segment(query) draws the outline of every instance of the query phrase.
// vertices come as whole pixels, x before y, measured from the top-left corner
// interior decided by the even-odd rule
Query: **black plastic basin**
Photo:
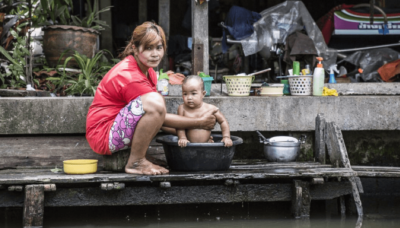
[[[187,146],[182,148],[178,146],[178,136],[169,135],[161,136],[156,139],[156,142],[162,143],[168,164],[168,165],[171,170],[182,171],[217,171],[228,170],[235,152],[235,146],[244,143],[241,137],[231,136],[233,143],[233,147],[224,147],[224,143],[220,142],[223,136],[221,135],[212,134],[215,143],[188,143]]]

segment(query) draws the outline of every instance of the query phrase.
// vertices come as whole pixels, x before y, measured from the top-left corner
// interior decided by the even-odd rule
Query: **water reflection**
[[[290,202],[264,203],[209,204],[186,205],[141,206],[105,207],[53,208],[45,208],[45,213],[44,228],[72,228],[83,227],[110,228],[117,227],[176,228],[201,228],[205,227],[210,228],[263,228],[267,227],[280,228],[358,228],[364,227],[371,228],[384,228],[399,227],[400,218],[397,213],[399,206],[392,205],[398,209],[391,211],[397,214],[369,214],[373,210],[366,210],[364,220],[355,216],[345,215],[341,216],[337,207],[328,209],[326,204],[321,201],[312,202],[311,211],[311,219],[293,219],[290,213]],[[20,227],[22,219],[22,208],[0,208],[0,227],[9,228]]]

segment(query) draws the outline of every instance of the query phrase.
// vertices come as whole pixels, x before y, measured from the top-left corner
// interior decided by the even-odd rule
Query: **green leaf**
[[[10,32],[11,34],[15,39],[18,38],[18,34],[12,29],[10,29]]]
[[[25,22],[21,24],[16,27],[19,28],[27,26],[29,23],[30,22]]]
[[[0,47],[0,53],[6,57],[9,61],[16,65],[18,65],[18,61],[17,63],[9,54],[1,45]]]
[[[24,47],[21,48],[21,49],[26,55],[30,55],[30,53],[28,49]]]
[[[51,81],[58,81],[62,80],[58,77],[49,77],[47,78],[46,79],[46,80]]]

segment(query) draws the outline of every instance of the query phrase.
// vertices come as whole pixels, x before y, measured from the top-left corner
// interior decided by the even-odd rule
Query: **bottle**
[[[334,71],[337,71],[335,72],[339,73],[337,69],[337,66],[338,65],[334,64],[330,66],[330,75],[328,84],[329,83],[336,83]]]
[[[169,92],[168,83],[169,85],[169,78],[167,74],[162,72],[164,71],[161,68],[157,83],[157,90],[160,94],[164,96],[168,96]]]
[[[317,66],[314,71],[313,78],[313,96],[322,96],[324,84],[325,76],[325,74],[323,66],[321,62],[324,59],[321,57],[317,57],[317,59],[319,62],[317,65]]]

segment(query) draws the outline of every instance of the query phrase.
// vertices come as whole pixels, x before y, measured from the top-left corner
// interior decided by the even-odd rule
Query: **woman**
[[[146,160],[145,155],[151,141],[162,127],[171,128],[188,129],[192,128],[211,129],[215,126],[215,118],[214,114],[217,110],[210,111],[203,118],[190,118],[167,113],[164,98],[156,91],[157,78],[156,74],[152,68],[157,67],[166,51],[166,41],[164,32],[161,27],[151,22],[145,22],[134,30],[130,41],[121,56],[122,61],[113,67],[104,77],[98,87],[87,116],[86,137],[91,148],[98,154],[109,155],[131,146],[131,153],[125,168],[125,173],[152,175],[165,174],[169,171]]]

